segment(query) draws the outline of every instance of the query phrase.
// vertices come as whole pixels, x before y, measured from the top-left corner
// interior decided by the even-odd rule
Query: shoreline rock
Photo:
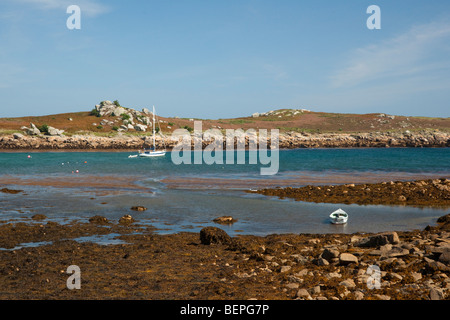
[[[304,134],[288,132],[280,134],[279,139],[279,149],[313,148],[378,148],[401,147],[415,148],[420,147],[450,147],[450,133],[440,132],[428,132],[412,134],[394,133],[359,133],[355,134],[349,133]],[[120,135],[108,137],[102,137],[88,134],[84,135],[61,136],[63,135],[49,136],[36,135],[32,136],[19,136],[15,134],[0,136],[0,150],[114,150],[137,149],[142,148],[143,144],[151,139],[151,136],[139,135],[130,136]],[[178,143],[170,138],[166,138],[164,142],[169,151]],[[158,136],[156,138],[157,146],[162,148],[163,144],[162,138]],[[209,145],[209,141],[203,141],[203,148]],[[250,139],[246,139],[246,145],[247,147]],[[268,139],[268,146],[270,146],[270,139]]]
[[[433,179],[410,181],[395,181],[367,184],[355,184],[316,186],[310,185],[298,188],[289,187],[283,188],[269,188],[246,192],[250,193],[257,193],[269,196],[276,196],[280,198],[291,198],[300,201],[327,203],[362,204],[401,205],[432,206],[450,206],[450,179],[446,178]],[[404,196],[400,200],[399,196]]]

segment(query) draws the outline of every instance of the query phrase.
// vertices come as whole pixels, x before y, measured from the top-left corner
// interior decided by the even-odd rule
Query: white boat
[[[330,214],[330,218],[332,223],[335,224],[343,224],[347,223],[348,218],[348,214],[344,211],[342,209],[338,209]]]
[[[139,150],[139,157],[156,157],[165,156],[166,153],[165,146],[163,150],[156,150],[156,129],[155,112],[155,108],[153,105],[153,127],[152,125],[153,131],[153,145],[151,149],[144,149],[143,151]],[[159,132],[161,132],[160,126],[159,128]],[[163,139],[164,147],[165,145],[164,141]],[[159,127],[159,123],[158,121],[158,125]]]

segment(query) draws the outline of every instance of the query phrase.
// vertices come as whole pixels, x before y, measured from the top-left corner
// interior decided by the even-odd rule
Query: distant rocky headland
[[[376,148],[399,147],[450,147],[450,118],[407,117],[382,114],[340,114],[315,112],[305,109],[281,109],[262,113],[255,113],[250,116],[232,119],[203,120],[174,117],[165,118],[158,116],[156,131],[165,134],[157,136],[156,142],[158,146],[166,145],[167,149],[171,149],[179,142],[170,138],[175,129],[185,129],[192,134],[195,121],[202,121],[202,130],[215,129],[224,133],[226,129],[254,129],[257,133],[259,129],[279,130],[279,149],[312,148]],[[117,101],[103,101],[95,106],[90,112],[83,112],[36,117],[8,118],[0,118],[0,150],[6,151],[25,150],[95,150],[99,151],[124,150],[136,150],[152,144],[152,113],[145,107],[141,111],[124,107]],[[211,142],[203,141],[203,148]],[[246,139],[247,144],[252,137]],[[270,145],[270,137],[267,143]]]

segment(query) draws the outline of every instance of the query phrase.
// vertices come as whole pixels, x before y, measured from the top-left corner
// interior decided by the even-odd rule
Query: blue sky
[[[139,109],[155,105],[160,116],[195,117],[209,119],[239,117],[281,108],[306,108],[314,111],[352,113],[384,113],[400,115],[450,117],[450,4],[449,0],[433,1],[380,1],[348,0],[344,1],[306,0],[172,0],[168,1],[76,0],[0,0],[0,117],[39,115],[90,110],[100,101],[118,99],[123,106]],[[81,30],[69,30],[66,26],[67,6],[77,4],[81,10]],[[369,30],[366,25],[367,7],[373,4],[381,7],[381,30]]]

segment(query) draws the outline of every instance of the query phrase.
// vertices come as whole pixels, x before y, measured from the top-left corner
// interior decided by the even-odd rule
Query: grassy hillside
[[[278,129],[282,132],[289,131],[311,133],[327,133],[331,132],[342,133],[373,132],[402,132],[408,130],[412,132],[426,129],[431,130],[437,129],[441,131],[450,132],[450,118],[407,117],[403,116],[393,116],[381,114],[352,114],[330,113],[302,111],[289,109],[282,109],[259,115],[229,119],[204,120],[199,118],[194,120],[202,120],[202,126],[203,130],[214,128],[222,130],[230,128],[235,129],[241,128],[245,130],[250,128],[257,129]],[[29,127],[31,122],[39,127],[45,124],[65,131],[66,135],[89,133],[94,133],[100,135],[107,135],[117,132],[118,127],[123,124],[123,120],[116,116],[97,117],[89,112],[76,112],[51,115],[10,118],[0,118],[0,134],[7,134],[15,132],[22,132],[21,127],[25,126]],[[193,119],[159,117],[161,130],[165,133],[169,133],[178,128],[186,128],[190,129],[194,127]],[[101,125],[102,120],[107,120],[115,124]],[[133,134],[134,130],[127,132]]]

